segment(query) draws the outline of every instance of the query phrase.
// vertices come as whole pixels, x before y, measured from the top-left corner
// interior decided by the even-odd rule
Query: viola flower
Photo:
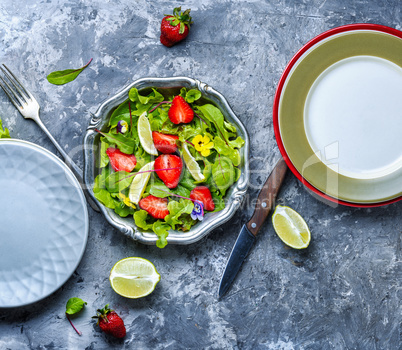
[[[208,136],[196,135],[192,141],[196,150],[201,153],[201,155],[205,157],[209,156],[211,152],[210,149],[213,148],[214,144],[213,143]]]
[[[122,134],[126,133],[128,129],[128,123],[126,121],[122,120],[120,120],[117,125],[117,131]]]
[[[199,201],[195,200],[194,203],[194,207],[190,215],[192,216],[190,217],[194,220],[198,219],[200,221],[204,220],[203,219],[204,214],[203,203]]]

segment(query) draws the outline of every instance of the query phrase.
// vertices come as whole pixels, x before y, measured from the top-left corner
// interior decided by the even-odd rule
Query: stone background
[[[242,224],[251,216],[253,209],[245,204],[232,220],[212,232],[203,240],[188,246],[168,246],[163,250],[133,242],[111,227],[102,216],[89,209],[90,227],[88,247],[78,269],[63,287],[46,299],[33,305],[12,310],[0,309],[0,349],[293,349],[397,349],[400,343],[401,299],[401,279],[400,258],[402,222],[401,212],[402,202],[380,208],[364,209],[328,205],[313,197],[289,171],[278,201],[295,209],[305,218],[312,232],[312,240],[308,249],[300,251],[287,248],[276,235],[269,219],[261,230],[256,243],[226,297],[217,301],[218,285],[228,257]],[[378,23],[401,30],[401,0],[303,0],[242,1],[209,0],[205,1],[51,0],[2,0],[0,4],[0,62],[6,64],[18,75],[40,102],[42,119],[51,132],[82,169],[83,163],[80,147],[90,116],[101,102],[132,81],[145,76],[188,76],[200,79],[224,94],[235,112],[247,127],[251,138],[251,181],[246,202],[254,198],[279,156],[272,125],[272,106],[276,85],[286,64],[302,45],[325,30],[349,23]],[[116,261],[129,256],[140,256],[153,261],[162,277],[154,293],[140,300],[127,300],[113,293],[108,281],[108,273]],[[195,23],[187,40],[171,48],[163,47],[159,41],[161,18],[178,5],[190,9]],[[53,146],[36,124],[22,118],[1,91],[0,96],[0,116],[13,137],[30,141],[56,152]],[[114,340],[101,333],[90,316],[107,302],[122,315],[129,333],[124,340]],[[63,86],[53,86],[45,78],[52,71],[83,66],[91,57],[94,61],[75,81]],[[84,311],[74,318],[74,322],[84,335],[78,336],[70,326],[64,315],[66,301],[75,295],[89,302]]]

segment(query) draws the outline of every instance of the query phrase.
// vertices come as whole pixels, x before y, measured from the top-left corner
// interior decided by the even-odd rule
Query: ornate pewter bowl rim
[[[170,77],[164,78],[144,77],[129,84],[116,94],[103,102],[92,116],[84,138],[84,181],[90,194],[99,207],[106,220],[114,227],[135,240],[145,244],[156,244],[157,236],[151,232],[145,232],[135,226],[133,219],[123,218],[115,214],[113,210],[106,207],[95,198],[93,190],[94,180],[96,176],[96,166],[95,166],[97,146],[96,138],[98,134],[95,129],[102,128],[103,124],[107,121],[112,110],[127,99],[129,90],[135,86],[139,91],[148,88],[179,88],[184,87],[201,91],[203,98],[210,101],[220,108],[226,119],[235,124],[239,134],[245,141],[244,147],[240,150],[241,156],[241,164],[240,168],[242,172],[240,179],[231,186],[225,199],[226,206],[222,211],[207,214],[202,222],[195,224],[189,232],[184,232],[171,230],[167,239],[169,244],[191,244],[203,238],[214,229],[229,220],[240,206],[245,196],[249,181],[249,136],[243,124],[234,113],[223,95],[208,85],[196,79],[185,77]]]

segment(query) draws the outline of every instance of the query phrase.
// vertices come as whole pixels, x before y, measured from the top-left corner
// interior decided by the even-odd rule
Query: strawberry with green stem
[[[97,323],[100,327],[102,331],[117,338],[121,338],[125,337],[126,333],[126,329],[123,321],[119,315],[113,310],[109,308],[109,303],[102,309],[97,309],[97,315],[92,317],[93,318],[98,320]]]
[[[170,47],[181,41],[186,38],[188,34],[190,29],[190,25],[193,23],[190,14],[190,8],[181,13],[181,6],[173,9],[173,15],[167,15],[162,19],[161,26],[161,33],[160,40],[163,45]]]

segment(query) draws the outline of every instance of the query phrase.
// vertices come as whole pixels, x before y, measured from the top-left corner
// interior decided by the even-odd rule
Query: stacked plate
[[[306,44],[292,59],[286,68],[279,82],[274,103],[274,127],[278,146],[290,169],[306,186],[322,197],[341,204],[360,207],[384,205],[402,199],[402,32],[391,28],[372,24],[355,24],[336,28],[323,33]]]

